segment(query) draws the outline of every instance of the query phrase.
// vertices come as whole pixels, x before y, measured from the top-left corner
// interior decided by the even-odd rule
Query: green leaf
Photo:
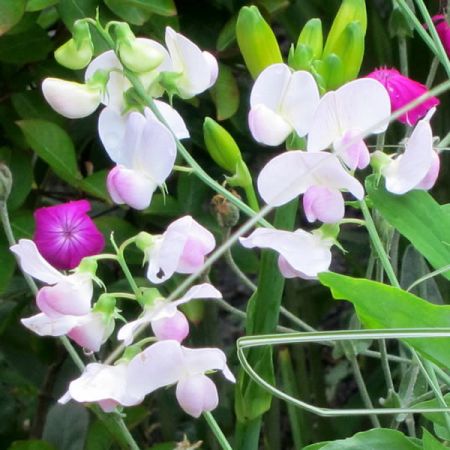
[[[96,420],[90,425],[87,436],[84,450],[109,450],[112,445],[112,437],[110,433],[103,423],[99,420]]]
[[[135,25],[140,26],[147,22],[153,13],[158,15],[167,16],[172,16],[176,15],[176,8],[173,0],[105,0],[106,5],[116,14],[123,19]]]
[[[87,410],[79,404],[72,402],[64,405],[55,404],[50,410],[47,416],[43,433],[43,438],[54,446],[59,450],[83,450],[87,432],[89,417]]]
[[[0,253],[1,257],[0,272],[0,293],[2,293],[6,290],[13,275],[15,270],[16,265],[15,258],[9,250],[9,245],[6,240],[7,239],[0,234]]]
[[[44,60],[46,58],[53,48],[53,44],[45,30],[36,25],[23,32],[11,35],[7,35],[0,37],[0,62],[20,65]]]
[[[428,413],[423,413],[424,417],[435,424],[443,427],[447,426],[445,418],[444,413],[432,412]],[[421,408],[437,408],[442,406],[438,400],[439,399],[433,399],[415,404],[414,403],[414,407]],[[445,403],[450,407],[450,393],[447,393],[444,397]]]
[[[319,278],[322,284],[330,288],[334,298],[350,301],[354,305],[357,315],[365,327],[374,329],[391,328],[450,328],[450,306],[434,305],[414,295],[400,289],[370,280],[354,278],[330,272],[320,274]],[[450,367],[450,340],[446,338],[420,338],[416,339],[405,339],[409,344],[426,357],[446,367]]]
[[[380,184],[376,187],[376,176],[371,176],[366,179],[366,188],[371,201],[384,218],[414,245],[417,250],[426,258],[436,270],[448,265],[450,259],[450,216],[444,212],[443,208],[427,192],[416,190],[401,196],[391,194]],[[450,270],[443,275],[450,280]]]
[[[17,123],[22,130],[29,145],[44,161],[46,161],[56,174],[62,179],[72,185],[78,185],[82,177],[78,170],[78,168],[74,146],[70,137],[61,127],[49,121],[34,119],[18,121]]]
[[[27,12],[31,12],[40,11],[51,6],[53,6],[59,3],[59,0],[28,0],[27,4],[26,5],[26,10]]]
[[[390,450],[422,450],[421,446],[417,445],[414,441],[398,431],[390,429],[385,429],[379,428],[355,434],[353,437],[334,441],[310,445],[302,450],[362,450],[360,449],[375,450],[387,449]]]
[[[217,39],[216,45],[216,49],[220,52],[224,51],[236,41],[236,35],[235,31],[237,19],[237,16],[232,16],[228,21],[221,30]]]
[[[25,11],[25,0],[0,0],[0,36],[4,34],[16,24],[20,21]]]
[[[443,450],[448,449],[448,447],[444,445],[439,441],[430,433],[425,429],[423,429],[423,450]]]
[[[107,170],[103,170],[96,172],[82,180],[79,186],[83,191],[101,199],[106,201],[111,202],[106,186]]]
[[[34,228],[34,222],[33,213],[28,210],[21,210],[14,213],[11,217],[11,226],[16,240],[23,238],[32,239]]]
[[[95,18],[96,8],[99,4],[99,0],[60,0],[58,6],[58,10],[60,14],[61,18],[68,29],[72,31],[74,22],[78,19],[88,17]]]
[[[219,121],[225,120],[233,116],[239,108],[240,95],[237,83],[232,71],[229,67],[223,64],[219,64],[219,73],[218,78],[214,86],[211,90],[211,95],[216,107],[216,116]]]
[[[25,441],[16,441],[12,443],[8,450],[56,450],[56,448],[47,442],[42,440],[29,440]]]

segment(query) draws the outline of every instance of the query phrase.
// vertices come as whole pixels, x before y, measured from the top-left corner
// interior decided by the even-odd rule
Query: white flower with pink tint
[[[156,284],[164,282],[175,273],[188,274],[194,273],[202,267],[205,261],[205,257],[215,248],[215,239],[211,232],[198,223],[190,216],[185,216],[171,223],[163,235],[155,238],[153,243],[146,251],[146,257],[149,262],[147,273],[147,277],[151,282]]]
[[[193,97],[203,92],[212,86],[216,81],[218,74],[218,63],[214,56],[208,52],[200,50],[198,46],[181,34],[176,32],[171,28],[167,26],[165,34],[165,42],[170,54],[171,66],[167,72],[172,72],[174,75],[173,82],[180,97],[186,99]]]
[[[168,386],[176,383],[176,397],[182,409],[193,417],[199,417],[203,412],[215,409],[218,404],[218,395],[216,385],[204,374],[214,370],[220,370],[229,381],[235,382],[235,378],[227,366],[225,354],[220,350],[215,348],[191,349],[182,346],[176,340],[167,340],[157,342],[133,358],[128,365],[127,382],[128,392],[136,398],[142,397],[164,386]]]
[[[184,296],[177,300],[170,302],[163,298],[158,298],[152,301],[145,309],[141,317],[124,325],[118,332],[118,339],[124,341],[124,345],[130,345],[133,340],[135,331],[143,325],[150,323],[155,335],[159,340],[170,339],[180,342],[189,334],[189,325],[185,316],[176,308],[194,299],[222,298],[221,294],[218,290],[208,283],[203,284],[194,286],[189,289]]]
[[[106,150],[113,161],[117,164],[109,173],[107,179],[107,187],[112,200],[118,204],[126,204],[138,210],[147,208],[150,204],[154,191],[163,184],[172,171],[176,157],[176,144],[172,133],[159,121],[136,112],[128,114],[123,140],[119,146],[107,145]]]
[[[429,120],[434,110],[426,118],[419,121],[406,143],[404,153],[394,158],[386,165],[381,169],[386,181],[386,189],[395,194],[404,194],[414,189],[420,189],[427,190],[433,188],[439,173],[440,163],[439,156],[433,148],[433,137]]]
[[[303,71],[294,72],[285,64],[274,64],[263,70],[254,83],[250,97],[249,128],[255,140],[263,144],[274,146],[281,144],[294,131],[301,137],[307,134],[312,124],[314,112],[319,102],[319,90],[313,77],[309,72]]]
[[[68,391],[64,396],[59,399],[59,403],[66,403],[72,399],[81,403],[98,403],[101,408],[106,412],[112,412],[118,405],[127,406],[131,406],[136,405],[142,402],[144,397],[135,397],[129,391],[127,383],[127,363],[120,363],[114,366],[97,363],[92,363],[87,365],[81,376],[70,383]]]
[[[285,278],[299,277],[309,279],[316,278],[319,273],[328,271],[332,257],[330,248],[333,244],[332,240],[323,236],[320,232],[310,233],[300,229],[293,232],[281,230],[264,228],[258,228],[247,237],[240,237],[240,243],[247,248],[265,248],[272,249],[280,254],[278,262],[280,271]]]
[[[369,132],[375,134],[383,132],[387,129],[391,109],[389,96],[384,86],[377,81],[369,78],[364,78],[349,82],[335,91],[328,92],[322,97],[316,110],[308,136],[307,151],[316,152],[331,148],[351,170],[364,168],[370,163],[370,156],[367,146],[359,136],[363,133]]]
[[[301,194],[305,194],[304,205],[308,220],[312,221],[317,219],[326,222],[336,222],[344,217],[344,200],[340,191],[349,191],[356,199],[362,199],[365,191],[359,181],[348,173],[334,154],[323,152],[290,151],[279,155],[268,162],[259,175],[257,182],[259,192],[264,201],[271,206],[278,207],[292,200]]]

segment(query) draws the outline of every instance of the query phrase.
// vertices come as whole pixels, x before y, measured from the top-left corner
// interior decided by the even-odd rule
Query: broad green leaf
[[[87,432],[89,417],[87,410],[81,405],[75,402],[71,402],[64,405],[56,404],[52,407],[47,415],[43,433],[43,438],[54,446],[59,450],[83,450]]]
[[[350,301],[354,305],[357,315],[365,327],[374,329],[391,328],[450,328],[450,306],[445,305],[434,305],[414,295],[400,289],[370,280],[354,278],[330,272],[319,275],[320,282],[330,288],[334,298]],[[417,339],[405,339],[408,343],[426,357],[446,367],[450,367],[450,340],[446,338],[433,338],[427,339],[421,338]]]
[[[21,119],[41,119],[48,120],[53,122],[62,123],[64,119],[50,107],[48,103],[44,99],[41,93],[37,90],[32,90],[28,91],[24,91],[13,94],[11,98],[14,108]]]
[[[60,0],[58,6],[58,10],[60,14],[61,18],[68,29],[72,30],[74,22],[78,19],[89,17],[95,18],[96,7],[99,5],[99,0]]]
[[[28,440],[26,441],[16,441],[12,443],[8,450],[56,450],[56,448],[49,443],[45,441],[41,440]]]
[[[423,416],[432,422],[436,425],[438,425],[442,427],[446,427],[446,421],[443,413],[435,413],[431,412],[429,413],[423,413]],[[415,404],[414,407],[421,408],[434,408],[441,407],[440,402],[436,399],[432,399],[427,401],[426,401]],[[447,406],[450,406],[450,395],[448,392],[444,397],[445,403],[446,401]]]
[[[28,210],[20,210],[11,215],[11,225],[16,241],[22,238],[31,239],[33,234],[34,228],[34,222],[33,213]]]
[[[87,432],[86,442],[84,450],[109,450],[112,445],[113,439],[110,433],[103,423],[99,420],[95,420],[89,427],[88,434]]]
[[[172,16],[176,15],[176,8],[173,0],[105,0],[106,5],[116,14],[123,19],[135,25],[143,25],[149,19],[152,14],[167,16]]]
[[[381,183],[376,187],[376,177],[371,176],[366,179],[366,188],[370,198],[374,205],[384,218],[414,245],[417,250],[426,258],[435,269],[439,269],[449,264],[450,258],[450,216],[444,212],[443,208],[427,192],[416,190],[401,196],[388,193]],[[442,275],[450,280],[450,270]]]
[[[0,36],[4,34],[16,24],[20,21],[25,11],[25,0],[0,0]]]
[[[237,16],[233,16],[233,17],[229,19],[220,32],[216,44],[216,49],[220,52],[225,50],[235,42],[236,40],[235,27],[236,29]]]
[[[219,121],[225,120],[233,116],[239,108],[240,95],[237,83],[232,71],[229,67],[223,64],[219,64],[219,73],[218,78],[214,86],[211,90],[211,95],[216,107],[216,116]]]
[[[439,441],[430,433],[425,429],[423,429],[423,450],[443,450],[448,449],[448,447],[444,445]]]
[[[9,245],[6,241],[6,238],[1,233],[0,238],[0,253],[1,257],[0,272],[0,293],[4,292],[8,286],[11,279],[14,273],[16,265],[15,258],[9,250]]]
[[[331,442],[320,443],[307,446],[302,450],[360,450],[364,449],[369,450],[422,450],[421,446],[415,443],[414,441],[398,431],[390,429],[386,429],[380,428],[358,433],[350,438],[338,440]]]
[[[28,0],[26,6],[26,10],[27,12],[31,12],[40,11],[51,6],[57,5],[59,1],[60,0]]]
[[[111,201],[109,195],[107,191],[106,184],[107,170],[102,170],[91,174],[93,175],[88,176],[81,181],[79,187],[86,192],[110,203]]]
[[[169,195],[165,195],[158,193],[153,195],[151,203],[149,207],[142,212],[144,214],[166,217],[176,217],[182,214],[182,209],[179,204],[179,203],[175,197]]]
[[[70,136],[60,127],[52,122],[36,119],[18,121],[17,123],[22,130],[29,145],[43,160],[47,162],[54,172],[62,179],[70,184],[75,185],[79,184],[82,177],[78,170],[75,149]]]
[[[46,58],[53,48],[53,44],[45,30],[36,25],[24,32],[11,35],[5,35],[0,38],[0,62],[20,65],[40,61],[46,59]]]

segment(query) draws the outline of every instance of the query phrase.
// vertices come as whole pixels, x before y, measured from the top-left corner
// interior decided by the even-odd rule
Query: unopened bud
[[[88,65],[92,58],[94,49],[90,33],[89,26],[86,22],[80,21],[75,21],[73,29],[73,37],[55,51],[54,55],[57,62],[63,66],[73,70],[77,70],[82,69]]]
[[[236,173],[236,166],[242,158],[240,150],[236,142],[227,130],[212,119],[207,116],[204,121],[203,128],[204,138],[207,151],[215,162],[222,168],[233,174]]]
[[[225,228],[232,228],[238,223],[240,214],[239,209],[237,206],[230,202],[227,198],[220,194],[216,194],[212,199],[210,204],[211,206],[212,212],[216,219],[220,227]],[[234,191],[231,192],[237,197],[240,198],[238,194]]]
[[[246,65],[254,80],[266,67],[276,63],[282,63],[283,61],[279,46],[276,37],[268,23],[264,19],[256,6],[242,7],[238,16],[236,27],[236,36],[238,44]]]
[[[161,64],[165,56],[155,49],[147,46],[138,40],[136,38],[131,29],[127,23],[118,23],[115,28],[117,39],[117,49],[120,59],[124,66],[135,72],[147,72],[153,70]]]
[[[313,60],[313,52],[311,48],[307,45],[297,45],[297,47],[291,46],[288,57],[288,64],[292,69],[297,70],[305,70],[309,71]]]
[[[414,26],[405,16],[396,2],[394,2],[392,11],[390,16],[388,25],[389,33],[391,38],[398,37],[402,38],[409,37],[413,37]],[[414,13],[414,5],[412,2],[408,2],[408,5]]]
[[[367,26],[367,16],[365,0],[342,0],[341,6],[336,15],[326,41],[323,56],[325,57],[331,53],[335,53],[335,46],[342,33],[349,23],[354,22],[360,22],[363,35],[365,35]]]
[[[101,294],[97,302],[96,302],[94,306],[93,309],[94,312],[100,312],[108,316],[114,315],[116,303],[116,298],[113,296],[109,294]]]
[[[12,184],[12,174],[10,170],[6,164],[0,163],[0,203],[5,203],[8,199],[11,192]]]
[[[336,89],[344,83],[344,66],[342,60],[336,54],[332,53],[323,59],[322,63],[321,61],[319,72],[322,78],[325,87],[327,91]]]
[[[297,46],[303,45],[309,47],[311,50],[313,59],[320,59],[322,55],[323,47],[323,38],[322,25],[321,20],[317,18],[313,18],[308,21],[304,26],[300,34],[297,42]]]

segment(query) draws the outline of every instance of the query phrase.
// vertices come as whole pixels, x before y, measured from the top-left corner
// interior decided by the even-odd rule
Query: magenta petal
[[[36,228],[33,240],[44,258],[55,267],[63,270],[72,269],[78,266],[82,258],[100,253],[104,247],[104,238],[94,223],[86,213],[91,209],[88,200],[80,200],[49,207],[38,208],[34,214]]]
[[[424,94],[428,92],[428,87],[403,75],[395,69],[386,69],[378,69],[366,76],[375,79],[382,83],[388,91],[391,102],[392,110],[396,111]],[[398,120],[403,123],[412,126],[416,124],[418,120],[424,117],[428,111],[439,104],[439,100],[435,97],[431,97],[416,107],[399,117]]]
[[[447,54],[450,55],[450,27],[446,19],[445,15],[441,14],[433,17],[432,19],[435,25],[436,30]]]

